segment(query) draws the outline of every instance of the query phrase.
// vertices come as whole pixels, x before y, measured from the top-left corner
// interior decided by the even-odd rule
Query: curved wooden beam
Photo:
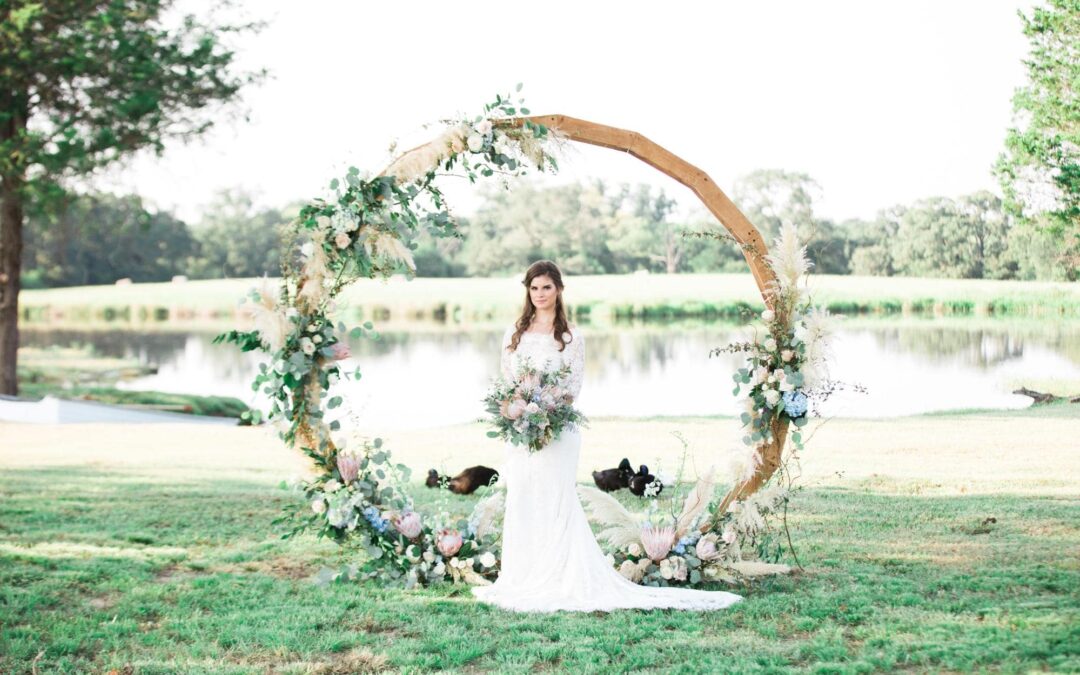
[[[626,152],[688,187],[721,223],[739,244],[767,308],[772,308],[771,289],[776,276],[765,260],[768,249],[759,231],[705,172],[642,135],[638,133],[562,115],[542,115],[523,118],[510,118],[496,121],[496,125],[523,126],[525,121],[544,125],[570,140]],[[755,492],[770,479],[780,465],[789,423],[786,419],[773,423],[773,442],[762,447],[759,465],[751,478],[734,486],[722,501],[713,518],[722,518],[733,501],[744,498]],[[706,533],[713,524],[707,521],[700,529]]]
[[[765,260],[768,249],[759,231],[705,172],[642,135],[638,133],[562,115],[537,116],[496,119],[493,123],[495,127],[520,128],[527,122],[542,125],[570,140],[628,153],[688,187],[723,225],[740,246],[766,306],[772,308],[771,290],[777,278]],[[785,420],[774,422],[772,430],[774,441],[762,447],[760,461],[754,475],[733,487],[723,500],[714,517],[722,517],[731,501],[746,497],[759,489],[773,474],[779,466],[789,423]],[[410,154],[423,152],[441,141],[433,141],[404,153],[394,162],[399,162]],[[449,148],[437,147],[436,152],[447,152]],[[702,530],[706,532],[711,523],[705,523]]]
[[[514,126],[522,126],[525,120],[553,129],[570,140],[626,152],[688,187],[739,243],[766,305],[773,306],[768,292],[770,283],[776,278],[764,259],[768,249],[759,231],[716,184],[706,172],[691,164],[639,133],[562,115],[543,115],[524,118],[511,118],[504,121]]]

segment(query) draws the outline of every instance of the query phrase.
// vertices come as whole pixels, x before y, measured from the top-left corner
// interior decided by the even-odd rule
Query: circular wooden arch
[[[776,282],[775,274],[765,261],[767,246],[757,229],[705,172],[642,135],[638,133],[562,115],[543,115],[538,116],[492,119],[493,127],[511,128],[522,127],[527,122],[545,126],[566,139],[628,153],[688,187],[721,223],[740,246],[766,306],[772,308],[771,290]],[[756,492],[779,468],[789,424],[788,420],[777,417],[773,421],[771,431],[772,441],[762,446],[755,471],[751,477],[736,484],[724,498],[714,514],[714,518],[721,518],[731,503]],[[386,175],[398,163],[432,149],[437,160],[447,149],[438,146],[446,140],[440,139],[414,148],[401,155],[380,175]],[[306,396],[318,407],[320,388],[316,380],[307,387]],[[306,421],[297,434],[309,441],[318,437]],[[704,533],[710,529],[711,522],[707,522],[700,528]],[[320,419],[319,426],[326,426]]]

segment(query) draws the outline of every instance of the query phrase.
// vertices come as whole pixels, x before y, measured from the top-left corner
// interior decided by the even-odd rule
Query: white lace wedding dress
[[[509,610],[531,612],[614,610],[628,608],[673,608],[691,610],[721,610],[743,599],[737,594],[677,588],[645,587],[626,579],[610,564],[594,536],[577,493],[576,477],[582,436],[578,429],[565,429],[560,437],[537,453],[506,443],[504,464],[499,468],[500,481],[505,483],[506,494],[500,575],[493,585],[471,588],[477,599]],[[561,353],[552,334],[524,333],[515,352],[506,351],[514,331],[513,325],[503,335],[501,369],[504,377],[510,377],[523,357],[550,371],[569,363],[572,369],[569,387],[576,398],[582,386],[585,360],[584,338],[576,328],[570,330],[573,339]]]

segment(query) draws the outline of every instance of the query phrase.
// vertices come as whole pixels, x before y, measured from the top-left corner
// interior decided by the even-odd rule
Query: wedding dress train
[[[610,564],[594,536],[577,493],[576,477],[582,437],[579,430],[571,428],[539,452],[531,453],[521,447],[506,444],[499,474],[506,490],[500,575],[493,585],[473,587],[471,592],[481,601],[514,611],[537,612],[667,608],[694,610],[721,610],[743,599],[729,592],[641,586],[625,578]],[[507,352],[513,327],[504,334],[502,368],[503,376],[509,376],[522,358],[530,358],[535,365],[554,370],[567,362],[571,367],[570,389],[577,398],[584,376],[584,341],[577,329],[571,329],[572,340],[561,353],[552,335],[524,333],[516,351]]]

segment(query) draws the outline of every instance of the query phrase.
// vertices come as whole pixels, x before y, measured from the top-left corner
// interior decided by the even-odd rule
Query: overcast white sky
[[[1031,0],[906,0],[902,2],[561,2],[378,2],[251,0],[248,12],[271,21],[265,30],[238,43],[245,65],[269,67],[271,79],[245,96],[250,122],[225,123],[192,146],[172,145],[163,158],[141,157],[97,182],[104,189],[138,191],[154,205],[193,221],[218,189],[240,187],[252,192],[265,207],[321,195],[329,182],[351,164],[376,172],[385,166],[390,140],[423,141],[436,134],[421,125],[459,113],[476,113],[493,94],[521,82],[532,113],[560,113],[638,131],[705,170],[725,189],[737,176],[761,167],[807,172],[823,186],[819,214],[835,218],[871,217],[878,209],[919,198],[998,188],[990,172],[1011,119],[1011,94],[1024,80],[1022,63],[1027,47],[1016,10],[1030,10]],[[575,146],[558,180],[597,176],[612,181],[645,181],[666,186],[687,205],[692,194],[633,158],[603,149]],[[467,190],[450,188],[458,212],[468,212],[476,198]]]

